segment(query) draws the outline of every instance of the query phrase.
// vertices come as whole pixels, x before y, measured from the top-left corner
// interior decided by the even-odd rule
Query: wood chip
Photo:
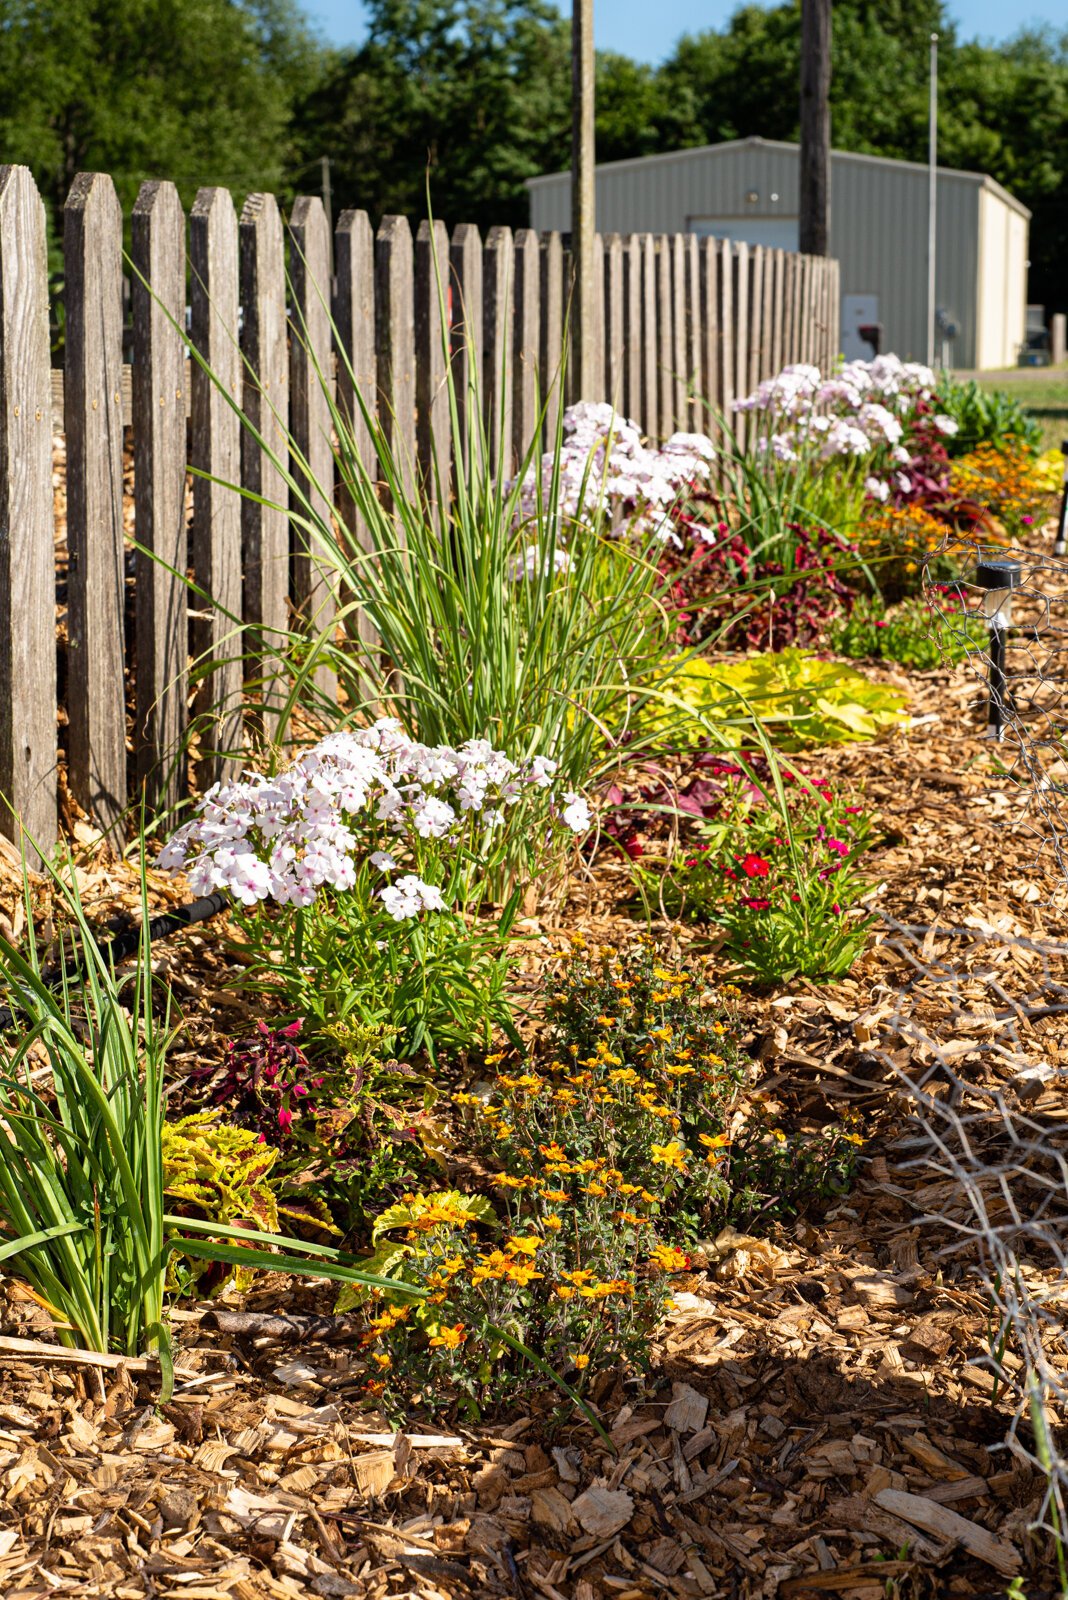
[[[925,1497],[886,1488],[874,1497],[880,1507],[928,1533],[961,1546],[974,1556],[1007,1578],[1021,1571],[1020,1555],[1014,1546],[993,1536],[988,1530]]]

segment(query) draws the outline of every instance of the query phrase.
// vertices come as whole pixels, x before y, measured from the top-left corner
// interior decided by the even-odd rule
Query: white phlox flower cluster
[[[353,887],[362,859],[382,875],[399,871],[402,856],[417,854],[420,841],[436,841],[447,849],[483,829],[487,836],[504,823],[507,812],[525,795],[541,794],[540,807],[548,823],[580,834],[590,826],[589,808],[582,797],[569,789],[558,801],[552,788],[558,764],[539,755],[520,765],[483,739],[471,739],[458,748],[426,746],[408,738],[398,720],[384,717],[367,729],[329,734],[275,779],[252,773],[237,781],[212,787],[199,802],[195,816],[174,833],[158,859],[163,870],[185,870],[192,891],[201,896],[224,889],[245,907],[267,900],[308,907],[325,885],[340,892]],[[387,914],[398,921],[445,907],[440,890],[408,871],[376,892]],[[381,834],[392,837],[396,850],[381,848]]]
[[[691,486],[708,480],[716,449],[705,434],[675,432],[658,451],[643,444],[639,426],[618,414],[609,403],[579,402],[565,410],[562,425],[563,438],[559,461],[558,509],[562,523],[592,522],[600,513],[610,525],[642,537],[653,536],[682,547],[672,514]],[[555,452],[548,452],[529,469],[521,485],[518,515],[524,525],[534,521],[539,503],[548,506],[557,465]],[[513,564],[512,579],[534,576],[539,570],[539,552],[533,544]],[[553,555],[557,571],[568,570],[559,564],[559,545]]]
[[[912,458],[902,441],[918,402],[931,400],[936,382],[931,368],[887,354],[873,360],[848,362],[826,379],[814,365],[794,364],[762,382],[752,394],[734,403],[734,410],[763,417],[768,432],[756,441],[756,448],[783,463],[797,462],[804,456],[820,460],[873,458],[882,471],[891,463],[907,466]],[[870,497],[884,502],[905,474],[882,477],[872,470],[864,483]],[[958,429],[950,417],[939,414],[933,420],[939,431],[949,436]]]

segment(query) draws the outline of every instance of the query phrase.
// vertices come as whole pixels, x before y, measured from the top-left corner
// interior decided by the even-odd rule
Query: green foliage
[[[0,1042],[0,1224],[3,1230],[0,1259],[27,1282],[53,1319],[60,1343],[133,1355],[156,1350],[169,1365],[169,1342],[163,1319],[164,1182],[161,1149],[167,1033],[154,1016],[148,940],[143,941],[131,974],[120,978],[86,921],[73,868],[48,872],[55,914],[62,925],[60,957],[76,975],[55,986],[46,981],[33,934],[26,954],[0,935],[0,980],[17,1023]],[[25,878],[26,923],[34,928],[29,879]],[[147,929],[147,895],[142,879],[142,911]]]
[[[433,1080],[390,1055],[395,1034],[381,1026],[369,1027],[350,1015],[302,1031],[302,1022],[274,1028],[261,1021],[252,1035],[229,1044],[222,1069],[194,1075],[210,1079],[203,1090],[211,1104],[270,1148],[277,1161],[279,1213],[293,1225],[301,1225],[316,1234],[357,1229],[388,1194],[412,1186],[430,1167],[443,1165],[445,1130],[432,1111],[438,1093]]]
[[[986,389],[973,380],[961,381],[944,370],[938,378],[937,404],[941,411],[957,422],[959,431],[943,441],[949,455],[953,457],[965,455],[981,444],[990,444],[999,449],[1023,446],[1033,454],[1037,452],[1041,437],[1040,426],[1014,395],[1002,389]]]
[[[859,659],[883,659],[919,671],[954,665],[986,648],[986,630],[982,623],[967,616],[956,598],[961,591],[939,584],[937,595],[914,595],[888,610],[879,597],[860,597],[849,617],[842,620],[829,636],[829,647],[837,654]]]
[[[665,1104],[673,1109],[672,1133],[684,1148],[690,1169],[686,1181],[672,1190],[674,1168],[657,1185],[661,1207],[653,1222],[660,1238],[687,1243],[727,1222],[749,1228],[793,1217],[814,1201],[841,1192],[848,1185],[859,1136],[835,1124],[814,1139],[803,1133],[787,1136],[776,1124],[768,1097],[745,1093],[746,1063],[735,1039],[734,986],[712,989],[696,958],[669,959],[648,940],[621,952],[602,948],[594,958],[581,940],[573,940],[574,953],[558,975],[546,984],[547,1053],[563,1062],[578,1063],[593,1075],[589,1120],[596,1131],[612,1093],[625,1102],[627,1090],[635,1091],[635,1104],[663,1127]],[[626,1169],[641,1156],[641,1138],[633,1150],[622,1141],[617,1111],[607,1112],[613,1128],[598,1135],[601,1148],[617,1150],[616,1164]],[[581,1114],[565,1123],[566,1140],[579,1139]],[[574,1114],[567,1088],[559,1096],[565,1113]],[[498,1082],[508,1088],[512,1082],[502,1074]],[[609,1058],[622,1057],[622,1069]],[[642,1082],[631,1080],[635,1068]]]
[[[753,741],[755,726],[763,730],[777,749],[790,750],[815,745],[866,740],[900,725],[906,716],[904,696],[838,663],[822,660],[808,652],[792,648],[773,653],[752,655],[737,661],[690,659],[673,671],[664,688],[665,703],[647,711],[645,717],[676,742],[694,745],[711,725],[721,732],[723,743],[738,748]]]
[[[520,1337],[581,1386],[618,1362],[644,1366],[669,1277],[689,1267],[688,1241],[727,1220],[767,1223],[848,1186],[860,1136],[839,1126],[788,1138],[775,1124],[770,1103],[742,1100],[743,1071],[732,1035],[730,1013],[697,970],[668,961],[646,942],[631,951],[589,954],[577,939],[571,957],[547,989],[544,1058],[501,1073],[484,1091],[456,1094],[476,1159],[496,1171],[497,1205],[456,1192],[410,1195],[379,1218],[370,1269],[429,1291],[421,1307],[398,1304],[388,1290],[379,1292],[361,1344],[368,1351],[369,1391],[399,1413],[414,1392],[435,1405],[463,1395],[472,1413],[514,1391],[527,1377],[503,1341],[474,1344],[469,1333],[484,1318]],[[501,1234],[490,1247],[482,1230]],[[345,1292],[345,1304],[368,1298]]]
[[[253,1131],[216,1122],[211,1111],[196,1113],[174,1122],[165,1122],[161,1131],[165,1194],[176,1213],[256,1230],[278,1231],[278,1204],[272,1173],[278,1151],[263,1143]],[[234,1277],[240,1284],[248,1279],[238,1270],[219,1273],[207,1263],[197,1263],[195,1271],[175,1274],[183,1291],[203,1290],[205,1274],[214,1273],[212,1287],[217,1293]]]
[[[479,1044],[487,1048],[494,1028],[512,1028],[507,986],[508,962],[504,950],[516,909],[514,903],[498,916],[468,919],[456,911],[444,910],[396,924],[375,900],[372,872],[364,871],[353,889],[333,895],[321,894],[310,907],[273,906],[234,910],[243,932],[244,985],[282,996],[288,1016],[305,1018],[312,1035],[338,1025],[396,1033],[399,1053],[406,1058],[425,1050],[431,1057]]]
[[[856,863],[869,846],[872,823],[859,806],[849,804],[816,780],[777,784],[765,795],[750,784],[732,780],[726,785],[717,817],[700,825],[701,841],[673,870],[673,886],[682,910],[714,923],[725,934],[725,948],[741,975],[756,982],[782,982],[795,978],[834,979],[846,976],[866,944],[871,918],[853,910],[873,886],[858,873]]]
[[[57,223],[72,180],[80,170],[111,172],[125,208],[130,207],[143,178],[158,176],[176,180],[187,204],[200,184],[223,184],[238,190],[287,189],[291,160],[289,120],[293,100],[320,72],[320,51],[294,0],[4,0],[0,30],[0,137],[5,161],[29,164]]]
[[[372,213],[425,215],[428,177],[435,212],[453,222],[525,225],[529,216],[525,180],[549,169],[548,152],[567,148],[570,122],[570,64],[568,28],[547,0],[371,0],[367,6],[368,38],[360,49],[337,54],[296,110],[295,135],[308,161],[329,152],[336,205],[365,207]]]

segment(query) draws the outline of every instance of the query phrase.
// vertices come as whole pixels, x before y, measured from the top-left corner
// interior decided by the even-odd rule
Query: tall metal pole
[[[799,249],[802,253],[824,256],[829,253],[830,197],[830,114],[829,97],[831,74],[831,0],[802,0],[801,12]]]
[[[573,285],[571,308],[572,342],[571,390],[576,399],[601,400],[601,386],[594,371],[596,307],[594,273],[595,197],[595,71],[593,29],[593,0],[572,0],[572,157],[571,254]]]
[[[937,108],[938,86],[938,35],[934,32],[930,38],[929,140],[928,230],[927,339],[927,365],[933,368],[935,360],[936,336],[937,200]]]

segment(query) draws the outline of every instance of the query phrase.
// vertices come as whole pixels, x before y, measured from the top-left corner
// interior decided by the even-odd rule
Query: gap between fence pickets
[[[46,848],[57,831],[56,711],[69,726],[71,792],[105,830],[139,786],[113,792],[124,771],[124,720],[99,705],[125,707],[121,651],[102,652],[91,678],[79,675],[62,708],[41,642],[54,605],[51,431],[66,431],[75,447],[67,465],[93,488],[77,533],[93,561],[71,560],[71,617],[87,619],[83,648],[131,629],[138,701],[132,774],[149,781],[149,803],[176,799],[186,792],[184,673],[191,646],[213,649],[220,665],[197,700],[201,716],[222,696],[233,714],[238,654],[259,681],[272,676],[267,643],[279,609],[293,602],[314,629],[333,604],[317,565],[291,530],[277,471],[244,432],[235,469],[233,419],[190,359],[190,344],[227,372],[228,399],[252,412],[277,447],[289,429],[327,487],[333,480],[327,404],[316,387],[325,376],[345,414],[353,412],[353,383],[338,380],[348,356],[368,410],[400,452],[408,484],[450,480],[440,396],[445,366],[434,340],[439,275],[462,432],[475,437],[467,376],[479,382],[480,427],[507,466],[523,458],[535,420],[535,382],[547,404],[547,445],[562,401],[610,401],[652,437],[709,426],[695,400],[703,396],[721,407],[782,365],[803,360],[831,365],[838,347],[837,263],[686,235],[598,235],[595,248],[595,392],[560,395],[557,380],[567,354],[571,262],[563,234],[436,224],[415,238],[407,218],[386,217],[376,232],[363,212],[345,212],[332,235],[318,197],[298,197],[286,225],[272,195],[251,195],[241,210],[235,251],[231,196],[220,188],[202,188],[188,216],[172,182],[144,183],[132,211],[131,330],[123,323],[122,214],[107,174],[79,174],[66,207],[65,249],[79,345],[65,373],[48,367],[49,312],[43,204],[27,168],[3,166],[0,171],[0,397],[10,448],[0,452],[0,513],[12,536],[0,567],[0,774],[17,813]],[[199,595],[191,596],[182,579],[189,461],[258,492],[268,483],[284,502],[275,527],[268,507],[240,513],[240,652],[219,618],[235,606],[237,530],[218,493],[203,487],[194,497],[189,528]],[[120,438],[133,428],[137,541],[176,566],[174,575],[141,554],[132,609],[110,578],[125,561]],[[84,221],[73,220],[80,198],[94,197],[95,239],[111,228],[114,245],[88,259]],[[227,359],[218,308],[243,324],[228,332],[246,365]],[[372,436],[360,421],[357,445],[374,473]],[[218,753],[203,763],[202,778],[227,770]],[[0,832],[17,837],[16,816],[0,814]],[[498,363],[511,357],[508,388],[498,385]],[[187,247],[198,282],[190,295],[185,268]],[[351,512],[338,485],[334,514]],[[431,238],[439,271],[428,270]]]

